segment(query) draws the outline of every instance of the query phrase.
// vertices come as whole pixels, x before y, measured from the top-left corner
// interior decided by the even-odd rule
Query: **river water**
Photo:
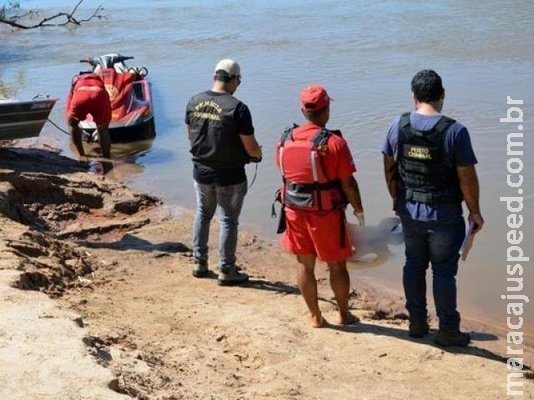
[[[299,90],[310,83],[323,83],[334,99],[329,127],[342,129],[353,151],[368,224],[372,225],[391,215],[391,205],[384,185],[380,149],[392,117],[412,108],[409,83],[414,73],[423,68],[433,68],[441,74],[446,88],[445,113],[464,123],[469,128],[479,163],[477,168],[481,185],[481,207],[487,222],[466,262],[459,265],[459,306],[468,315],[506,329],[506,303],[499,297],[507,291],[506,257],[507,241],[506,208],[499,196],[518,196],[506,183],[506,135],[517,130],[516,124],[498,122],[507,112],[506,96],[524,100],[524,169],[523,247],[526,256],[534,257],[534,171],[532,157],[534,150],[534,41],[534,4],[531,0],[470,2],[459,0],[429,1],[398,0],[286,1],[183,1],[155,0],[142,3],[122,0],[106,2],[87,0],[81,6],[80,17],[86,16],[102,2],[108,19],[90,22],[76,28],[54,28],[16,32],[0,27],[0,94],[25,99],[39,93],[61,98],[50,118],[64,127],[63,112],[71,76],[81,69],[78,59],[113,52],[136,56],[131,65],[147,66],[154,89],[157,138],[119,169],[127,181],[136,188],[158,195],[173,206],[195,207],[188,147],[183,120],[185,104],[192,94],[210,88],[213,65],[221,58],[235,58],[241,63],[243,79],[236,96],[249,105],[265,156],[243,210],[242,225],[269,239],[275,239],[275,223],[270,217],[271,199],[281,179],[272,162],[274,143],[286,125],[301,121],[298,102]],[[372,277],[400,290],[403,246],[396,246],[381,267],[358,268],[354,275]],[[74,1],[21,1],[24,7],[41,9],[45,15],[72,8]],[[67,137],[48,124],[38,140],[43,143],[58,143],[68,154],[72,154]],[[524,287],[521,293],[534,297],[532,261],[524,263]],[[526,332],[534,329],[534,306],[525,307]],[[251,165],[247,171],[251,180],[255,170]]]

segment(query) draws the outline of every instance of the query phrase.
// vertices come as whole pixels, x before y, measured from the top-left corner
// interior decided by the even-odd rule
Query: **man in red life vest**
[[[109,96],[100,77],[98,75],[90,73],[81,75],[75,78],[67,103],[68,107],[67,112],[68,123],[72,141],[76,148],[80,157],[86,156],[82,144],[82,131],[78,124],[80,121],[85,120],[88,114],[91,114],[96,125],[100,144],[102,149],[103,157],[110,158],[110,153],[111,143],[108,128],[111,117],[111,106]]]
[[[338,307],[340,324],[348,324],[357,322],[357,318],[350,313],[348,305],[350,286],[350,281],[345,260],[352,255],[353,249],[346,227],[345,206],[350,203],[361,225],[365,223],[358,185],[353,175],[356,170],[351,153],[340,132],[327,130],[325,126],[329,119],[330,109],[330,97],[322,86],[310,86],[303,90],[300,97],[302,112],[306,120],[305,124],[287,130],[277,144],[276,155],[276,162],[282,173],[284,184],[281,190],[281,197],[284,208],[286,227],[280,243],[287,251],[296,254],[298,263],[297,272],[298,285],[310,312],[308,319],[312,327],[320,328],[326,323],[319,308],[317,294],[317,284],[314,272],[316,258],[327,263],[330,274],[330,284],[335,296]]]

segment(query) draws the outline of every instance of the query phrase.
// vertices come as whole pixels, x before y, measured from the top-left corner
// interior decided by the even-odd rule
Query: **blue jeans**
[[[426,288],[426,272],[430,262],[432,266],[433,284],[433,292],[436,310],[439,321],[439,329],[444,331],[455,332],[459,330],[460,322],[460,315],[457,309],[456,275],[458,270],[459,250],[465,235],[465,224],[462,216],[444,221],[415,221],[409,218],[402,218],[402,224],[405,241],[405,249],[406,261],[403,272],[403,282],[406,299],[406,307],[410,315],[410,322],[426,321],[427,315]]]
[[[239,217],[247,190],[247,181],[235,185],[219,186],[212,184],[202,184],[194,181],[197,206],[193,229],[193,256],[195,260],[208,261],[208,245],[210,224],[218,205],[220,226],[219,247],[220,269],[225,272],[229,271],[235,267],[238,229],[238,221]]]

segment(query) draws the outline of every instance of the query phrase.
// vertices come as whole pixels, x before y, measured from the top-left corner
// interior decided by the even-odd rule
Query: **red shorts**
[[[322,262],[334,262],[347,259],[353,254],[353,250],[348,231],[346,228],[346,222],[344,211],[336,210],[315,212],[303,211],[297,211],[286,207],[285,210],[287,228],[281,239],[282,246],[289,252],[299,255],[306,255],[315,254]],[[344,246],[340,245],[344,242]]]
[[[69,118],[74,118],[80,121],[85,120],[88,114],[91,114],[94,122],[99,125],[109,124],[111,117],[111,106],[109,96],[105,89],[95,86],[83,86],[76,89],[70,99],[67,114]]]

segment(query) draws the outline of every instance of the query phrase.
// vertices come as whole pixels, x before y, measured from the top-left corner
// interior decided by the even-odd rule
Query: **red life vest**
[[[104,89],[104,83],[101,78],[101,77],[94,73],[85,73],[74,76],[72,80],[72,92],[82,87],[90,88],[92,87]]]
[[[89,72],[81,72],[80,74],[76,75],[72,78],[71,85],[67,98],[65,112],[68,119],[68,113],[70,109],[70,104],[74,96],[74,91],[96,91],[105,90],[104,83],[100,77],[97,74]]]
[[[322,128],[311,140],[294,140],[292,132],[295,127],[286,130],[280,139],[279,152],[279,164],[284,184],[280,191],[282,204],[291,208],[301,210],[316,211],[346,208],[347,201],[339,180],[331,180],[325,173],[321,165],[321,153],[326,146],[330,135],[339,133]]]

